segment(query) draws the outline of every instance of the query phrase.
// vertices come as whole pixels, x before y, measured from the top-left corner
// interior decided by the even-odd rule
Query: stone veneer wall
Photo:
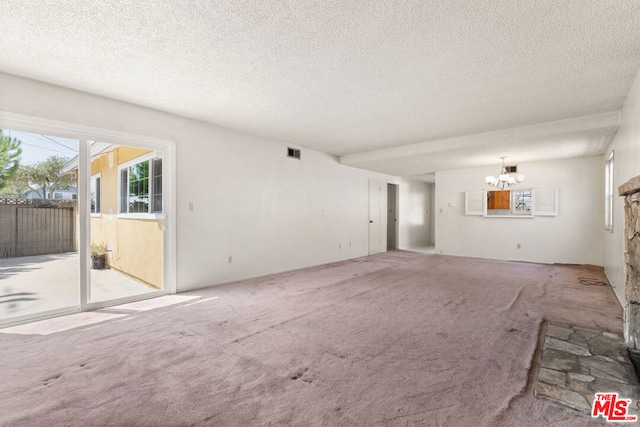
[[[626,251],[625,255],[627,267],[625,294],[626,303],[625,312],[625,329],[627,332],[627,342],[631,348],[638,349],[640,345],[640,176],[638,176],[619,187],[619,195],[624,196]]]

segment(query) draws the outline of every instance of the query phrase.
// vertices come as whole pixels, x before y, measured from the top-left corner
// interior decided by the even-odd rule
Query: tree
[[[52,198],[54,192],[59,189],[65,189],[72,185],[75,185],[75,179],[67,175],[61,175],[61,169],[67,163],[68,159],[54,155],[42,161],[32,164],[20,166],[14,178],[14,183],[17,188],[27,188],[39,194],[42,199]]]
[[[22,193],[20,188],[17,187],[14,179],[13,179],[9,182],[8,182],[4,188],[0,189],[0,198],[17,198],[21,197]]]
[[[1,128],[0,130],[0,190],[7,186],[12,180],[19,168],[19,163],[22,151],[21,146],[21,141],[4,134]]]

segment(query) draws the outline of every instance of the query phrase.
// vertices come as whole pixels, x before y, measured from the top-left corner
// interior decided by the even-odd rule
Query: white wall
[[[298,161],[285,158],[287,144],[124,103],[0,73],[0,111],[20,114],[176,141],[177,167],[177,290],[182,291],[243,278],[368,255],[368,191],[370,178],[387,182],[391,177],[340,165],[334,157],[302,148],[302,159]],[[189,212],[189,202],[193,202],[194,210]],[[228,263],[228,256],[233,256],[233,263]]]
[[[508,260],[516,260],[547,263],[569,263],[603,265],[603,205],[604,191],[603,157],[590,157],[574,159],[518,164],[519,172],[526,176],[525,181],[519,188],[559,187],[559,215],[554,217],[514,218],[491,218],[464,215],[464,192],[487,189],[484,185],[484,176],[494,175],[499,167],[445,171],[436,173],[435,197],[436,233],[436,252],[453,255]],[[519,243],[522,249],[516,249]]]
[[[640,175],[640,71],[634,81],[621,113],[621,125],[606,152],[605,157],[614,149],[614,199],[613,232],[605,232],[604,241],[604,262],[605,272],[614,289],[619,300],[624,308],[624,291],[626,278],[624,220],[624,205],[622,197],[617,196],[618,188],[631,178]]]
[[[405,179],[400,179],[398,191],[399,203],[398,247],[401,249],[409,249],[413,247],[427,245],[431,245],[431,214],[430,210],[432,195],[432,185],[421,181]]]

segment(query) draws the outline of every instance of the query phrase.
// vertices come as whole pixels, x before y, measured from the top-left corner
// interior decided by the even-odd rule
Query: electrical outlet
[[[189,210],[189,211],[193,211],[194,210],[194,206],[193,202],[189,202],[188,206]]]
[[[517,243],[516,247],[518,248],[516,249],[521,249],[521,244],[519,243]]]

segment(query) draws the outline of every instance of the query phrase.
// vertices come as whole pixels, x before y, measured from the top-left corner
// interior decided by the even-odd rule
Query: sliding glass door
[[[0,162],[0,326],[66,313],[99,308],[175,292],[175,275],[173,266],[175,234],[173,224],[167,221],[173,205],[173,156],[174,146],[172,142],[54,122],[0,112],[1,139]],[[16,123],[19,130],[11,130],[8,124]]]

